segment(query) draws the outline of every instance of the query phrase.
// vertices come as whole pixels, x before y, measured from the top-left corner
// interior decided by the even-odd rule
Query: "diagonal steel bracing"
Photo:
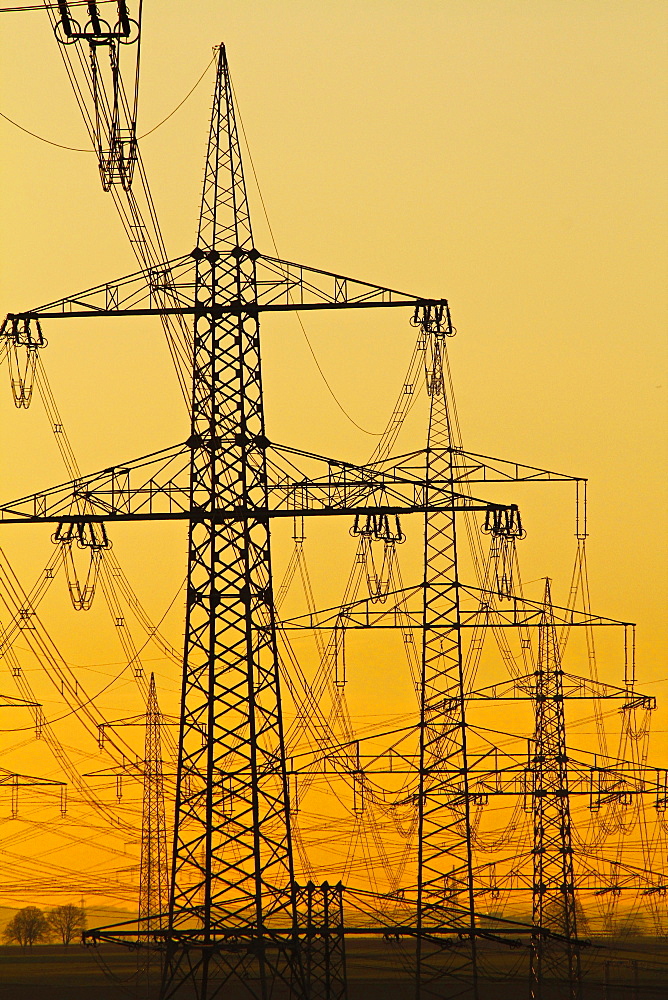
[[[165,998],[188,992],[193,984],[202,997],[214,997],[240,965],[251,992],[268,997],[276,980],[300,982],[291,949],[296,943],[297,927],[271,573],[264,420],[254,247],[225,50],[220,48],[195,260],[195,299],[202,310],[195,320],[191,433],[190,487],[192,511],[197,497],[198,517],[190,519],[185,645],[168,949],[162,993]],[[220,941],[232,933],[246,942],[246,957],[227,952]],[[216,512],[238,508],[243,512],[235,521],[220,523]],[[236,312],[219,313],[218,303],[235,301]]]
[[[423,630],[418,818],[417,997],[477,997],[476,946],[472,868],[470,814],[459,587],[455,512],[453,504],[450,509],[425,515],[424,544]],[[456,478],[456,463],[443,375],[444,330],[436,330],[431,339],[432,356],[428,378],[430,409],[427,451],[426,493],[430,491],[432,482]],[[452,947],[452,939],[443,940],[434,933],[434,928],[453,924],[461,928],[459,943]],[[450,775],[438,774],[446,768]]]
[[[563,673],[556,628],[552,611],[549,579],[545,582],[544,613],[539,633],[538,665],[535,688],[535,754],[533,764],[532,810],[534,826],[533,845],[533,896],[531,964],[531,995],[534,1000],[545,1000],[549,997],[567,996],[573,1000],[581,997],[581,970],[576,918],[575,891],[569,793],[568,754],[566,743]]]
[[[162,716],[158,704],[154,673],[151,673],[145,719],[145,742],[143,788],[142,831],[142,847],[140,868],[139,922],[141,928],[149,933],[155,927],[162,928],[168,895],[168,869],[162,757]]]

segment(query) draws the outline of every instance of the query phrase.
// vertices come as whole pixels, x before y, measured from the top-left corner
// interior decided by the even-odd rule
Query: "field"
[[[15,947],[0,948],[0,1000],[123,1000],[155,1000],[159,969],[154,969],[151,984],[147,983],[146,970],[136,952],[110,946],[94,949],[73,945],[68,948],[53,945],[35,946],[32,952]],[[668,942],[636,937],[615,949],[593,945],[582,954],[585,977],[583,1000],[643,1000],[668,996]],[[409,945],[366,938],[347,943],[348,1000],[414,1000],[414,985],[410,972],[411,955]],[[525,951],[488,945],[481,960],[486,974],[480,984],[480,1000],[518,1000],[529,997]],[[244,987],[230,985],[223,993],[224,1000],[235,1000],[250,996]],[[560,1000],[567,996],[563,984],[545,991],[545,1000]]]

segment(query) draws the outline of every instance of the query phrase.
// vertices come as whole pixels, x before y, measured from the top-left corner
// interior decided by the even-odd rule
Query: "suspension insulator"
[[[108,537],[104,523],[83,520],[76,522],[59,522],[56,531],[52,537],[52,541],[56,544],[71,544],[76,541],[78,548],[88,548],[94,551],[112,548],[112,544]]]
[[[35,316],[27,315],[18,315],[8,314],[0,327],[0,338],[5,338],[17,347],[21,347],[38,349],[47,346],[47,342],[44,337],[39,319]]]
[[[52,538],[53,544],[59,544],[61,548],[70,597],[75,611],[90,610],[94,598],[103,552],[111,548],[111,542],[108,537],[103,522],[82,521],[76,522],[60,522]],[[90,555],[85,577],[77,569],[73,552],[75,542],[78,549],[89,549]]]
[[[73,44],[81,33],[81,27],[79,23],[71,17],[69,9],[68,3],[63,0],[58,0],[58,6],[60,17],[54,28],[54,32],[57,40],[62,44]]]
[[[345,687],[347,678],[346,673],[346,631],[345,627],[337,627],[334,632],[333,640],[334,650],[334,682],[337,687],[341,688]]]
[[[119,19],[114,31],[128,39],[131,33],[131,23],[128,12],[127,5],[125,0],[119,0],[118,5],[118,15]]]
[[[0,338],[4,337],[9,342],[8,357],[11,388],[15,406],[27,409],[31,404],[37,357],[37,351],[46,345],[39,322],[35,317],[10,315],[4,320],[0,330]]]
[[[84,27],[83,34],[86,39],[93,44],[97,42],[106,43],[112,35],[111,25],[106,21],[100,18],[98,13],[94,12],[90,19]]]
[[[390,525],[390,516],[383,513],[369,513],[365,515],[356,515],[353,525],[350,530],[351,536],[361,536],[376,541],[382,541],[388,543],[403,543],[406,537],[402,530],[399,515],[394,515],[394,526]]]
[[[522,525],[519,509],[515,504],[507,508],[487,508],[485,515],[485,521],[481,531],[498,537],[523,539],[527,534]]]
[[[417,304],[411,321],[411,325],[418,327],[425,333],[438,334],[444,336],[455,336],[456,330],[452,324],[448,302],[443,300],[436,302],[422,302]]]

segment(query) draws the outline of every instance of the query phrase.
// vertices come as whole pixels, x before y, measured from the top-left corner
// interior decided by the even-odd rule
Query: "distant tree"
[[[55,937],[60,937],[63,944],[67,946],[73,939],[85,926],[85,910],[73,904],[66,904],[54,908],[47,915],[48,924]]]
[[[6,926],[3,932],[3,936],[8,943],[17,942],[25,949],[27,947],[32,948],[33,944],[48,939],[49,924],[42,910],[34,906],[30,906],[20,909]]]
[[[562,900],[551,900],[545,907],[544,914],[545,926],[549,929],[561,934],[565,933],[565,918],[564,905]],[[580,938],[584,937],[589,931],[589,923],[580,901],[577,897],[575,903],[576,929],[577,936]]]
[[[646,935],[649,932],[646,914],[641,911],[633,910],[619,916],[616,926],[616,933],[622,937],[630,937]]]

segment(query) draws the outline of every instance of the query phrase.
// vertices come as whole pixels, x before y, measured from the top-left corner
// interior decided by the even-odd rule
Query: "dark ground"
[[[31,953],[16,947],[0,947],[0,1000],[146,1000],[155,998],[157,992],[147,990],[145,973],[137,980],[138,953],[107,945],[96,950],[74,944],[67,948],[53,945],[35,946]],[[602,948],[592,946],[583,953],[585,976],[583,1000],[649,1000],[668,997],[668,941],[640,937],[626,940],[613,949],[611,941]],[[347,942],[348,1000],[414,1000],[414,987],[410,972],[412,957],[409,943],[389,943],[375,939],[359,939]],[[481,961],[485,974],[480,984],[480,1000],[529,1000],[526,949],[513,950],[489,944],[484,946]],[[248,991],[228,985],[220,1000],[249,1000]],[[568,1000],[568,987],[555,985],[555,989],[545,991],[544,1000]],[[434,993],[435,997],[460,995],[470,1000],[470,991]],[[157,970],[152,980],[157,984]]]

